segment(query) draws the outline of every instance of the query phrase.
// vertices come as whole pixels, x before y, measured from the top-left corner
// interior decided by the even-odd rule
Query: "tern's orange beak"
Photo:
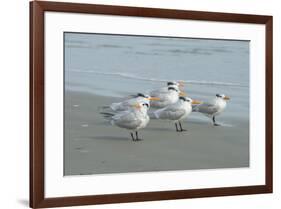
[[[157,97],[150,97],[149,100],[152,101],[159,101],[161,99]]]
[[[201,104],[203,102],[196,100],[192,100],[192,104]]]
[[[181,91],[179,94],[179,96],[187,96],[187,94],[186,93]]]
[[[222,99],[226,100],[230,100],[230,97],[226,96]]]

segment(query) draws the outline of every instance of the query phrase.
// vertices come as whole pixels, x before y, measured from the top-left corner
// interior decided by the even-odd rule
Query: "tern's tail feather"
[[[99,106],[98,109],[100,111],[106,111],[104,110],[108,111],[106,110],[111,110],[111,107],[109,106]]]
[[[108,112],[100,112],[101,115],[107,120],[111,120],[114,115],[114,113]]]

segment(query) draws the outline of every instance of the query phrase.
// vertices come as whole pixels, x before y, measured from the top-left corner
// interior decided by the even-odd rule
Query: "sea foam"
[[[141,80],[145,81],[158,82],[167,82],[171,80],[165,79],[157,79],[145,77],[143,77],[136,75],[127,73],[119,72],[106,72],[94,70],[88,70],[72,69],[67,70],[70,72],[83,73],[89,73],[103,75],[113,76],[125,78],[130,79]],[[231,86],[244,87],[248,87],[248,85],[240,83],[225,82],[213,81],[199,80],[201,81],[195,80],[180,80],[182,81],[186,84],[202,85],[209,86]]]

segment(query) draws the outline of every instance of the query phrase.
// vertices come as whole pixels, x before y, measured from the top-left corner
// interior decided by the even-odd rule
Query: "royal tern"
[[[158,119],[165,119],[173,121],[175,124],[177,133],[179,130],[180,132],[185,131],[182,127],[181,121],[187,117],[192,111],[192,104],[200,104],[200,102],[186,97],[179,97],[179,101],[174,104],[168,105],[167,107],[157,110],[153,112],[154,117]],[[178,127],[177,123],[179,123],[180,130]]]
[[[226,107],[227,103],[226,101],[230,99],[229,97],[224,95],[225,94],[216,94],[216,97],[210,102],[205,102],[194,107],[193,110],[193,111],[202,113],[208,117],[212,118],[213,124],[215,126],[219,126],[218,122],[217,124],[215,118],[215,117],[221,113]]]
[[[150,105],[150,101],[155,101],[160,99],[156,97],[150,97],[152,96],[141,94],[143,93],[139,93],[136,95],[132,95],[132,98],[126,100],[121,102],[113,103],[109,106],[105,106],[102,108],[109,108],[114,111],[123,111],[127,110],[131,108],[133,104],[140,103],[146,103]]]
[[[142,103],[138,103],[131,106],[131,109],[119,112],[101,112],[102,116],[103,114],[106,119],[109,119],[111,124],[116,126],[130,130],[130,133],[133,141],[138,141],[140,140],[138,136],[138,130],[146,127],[149,121],[149,117],[147,113],[147,112],[149,108],[149,104],[145,102],[140,102]],[[135,132],[135,136],[134,138],[134,133],[132,132]]]
[[[180,95],[181,96],[186,96],[186,94],[185,93],[180,91],[176,86],[170,86],[164,91],[155,91],[151,92],[150,96],[155,97],[159,99],[155,101],[151,101],[151,106],[154,107],[162,108],[175,103],[178,101]]]

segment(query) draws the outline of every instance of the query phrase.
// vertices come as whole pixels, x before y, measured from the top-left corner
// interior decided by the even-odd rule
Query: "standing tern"
[[[200,104],[200,102],[186,97],[179,97],[179,101],[174,104],[169,105],[164,108],[157,110],[153,112],[154,117],[158,119],[165,119],[173,121],[175,123],[176,131],[178,132],[187,131],[182,128],[182,126],[181,121],[187,117],[192,111],[192,104]],[[177,124],[177,123],[179,124],[179,129]]]
[[[141,103],[138,103],[134,105],[132,105],[130,109],[124,111],[118,112],[101,112],[102,116],[103,114],[106,119],[109,119],[111,124],[117,126],[121,128],[124,128],[131,131],[130,132],[133,141],[137,141],[141,140],[138,135],[138,130],[146,127],[149,121],[150,120],[148,115],[147,112],[149,108],[149,104],[144,102]],[[134,138],[134,133],[132,132],[135,132],[135,136]]]
[[[208,117],[212,118],[213,125],[215,126],[219,126],[219,125],[216,121],[215,117],[224,111],[225,107],[226,109],[227,102],[230,98],[229,97],[224,95],[225,94],[216,94],[216,97],[210,102],[205,102],[194,107],[193,111],[202,113]]]

